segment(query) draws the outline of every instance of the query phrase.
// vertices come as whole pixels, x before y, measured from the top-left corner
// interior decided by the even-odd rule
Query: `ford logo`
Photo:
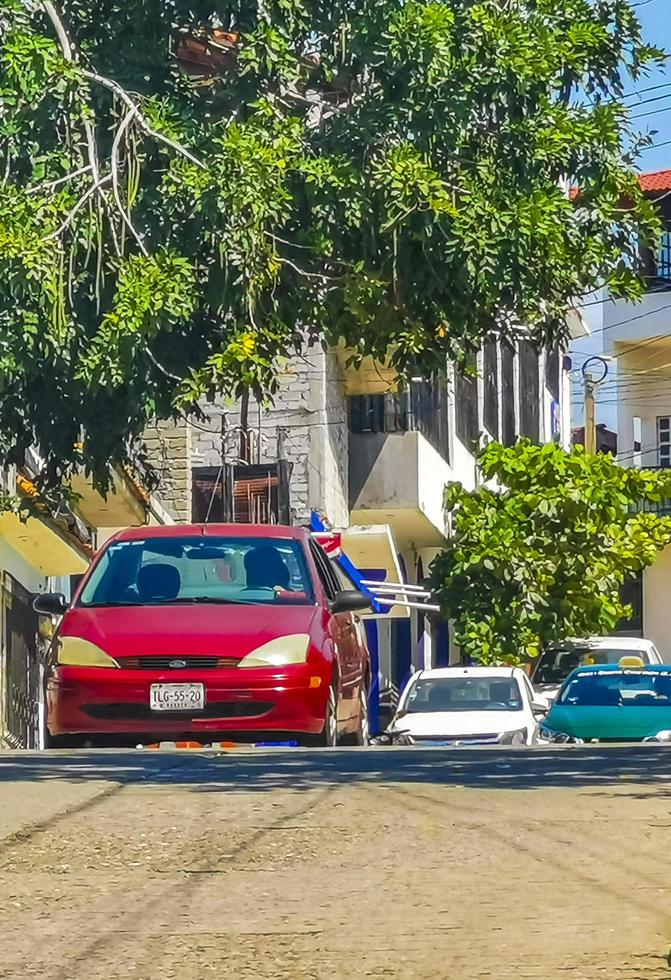
[[[169,667],[173,669],[182,669],[187,667],[187,661],[183,660],[176,659],[169,662]]]

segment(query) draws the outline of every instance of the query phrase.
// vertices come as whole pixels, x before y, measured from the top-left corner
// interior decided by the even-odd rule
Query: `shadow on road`
[[[69,782],[103,780],[118,783],[140,782],[188,785],[198,792],[243,790],[262,793],[278,789],[305,790],[347,783],[393,783],[464,786],[487,789],[524,790],[591,787],[607,789],[625,783],[635,784],[640,797],[646,796],[645,787],[657,797],[665,783],[671,796],[671,746],[594,746],[544,749],[398,749],[305,751],[301,750],[232,752],[219,754],[204,752],[86,751],[0,754],[0,794],[3,783],[58,780]]]

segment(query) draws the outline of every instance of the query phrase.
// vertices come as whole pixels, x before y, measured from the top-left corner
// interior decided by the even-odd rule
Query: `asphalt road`
[[[210,977],[244,980],[357,980],[364,977],[439,980],[534,978],[546,980],[669,980],[671,936],[671,747],[647,746],[622,748],[588,746],[529,750],[396,749],[230,753],[101,752],[0,754],[0,978],[60,980],[200,980]]]

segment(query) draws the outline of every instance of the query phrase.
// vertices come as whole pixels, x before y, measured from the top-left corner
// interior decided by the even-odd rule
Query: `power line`
[[[591,332],[590,336],[595,336],[599,334],[607,332],[620,326],[643,319],[651,315],[650,311],[621,320],[598,329]],[[656,314],[671,309],[671,303],[660,307],[653,312]],[[613,303],[623,301],[611,297]]]
[[[647,104],[651,104],[666,100],[671,98],[671,91],[667,94],[654,96],[648,99],[644,99],[632,106],[626,107],[629,109],[634,109]],[[639,114],[635,114],[630,118],[639,118]]]
[[[671,107],[665,107],[657,109],[653,110],[649,110],[643,113],[637,113],[632,115],[631,118],[632,120],[644,118],[655,115],[670,111]],[[666,96],[662,98],[669,98]]]
[[[666,140],[659,143],[653,143],[640,149],[640,152],[646,152],[650,150],[655,149],[669,145],[671,145],[671,140]]]
[[[628,99],[652,91],[657,91],[661,89],[671,88],[671,82],[665,82],[646,87],[624,94],[620,97],[613,97],[616,98]]]

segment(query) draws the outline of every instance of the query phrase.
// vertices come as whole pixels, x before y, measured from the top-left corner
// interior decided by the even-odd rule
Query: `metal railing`
[[[447,386],[443,380],[410,381],[407,389],[401,392],[350,396],[348,400],[349,424],[350,431],[357,434],[374,433],[393,433],[419,431],[444,459],[449,461],[449,447]]]

